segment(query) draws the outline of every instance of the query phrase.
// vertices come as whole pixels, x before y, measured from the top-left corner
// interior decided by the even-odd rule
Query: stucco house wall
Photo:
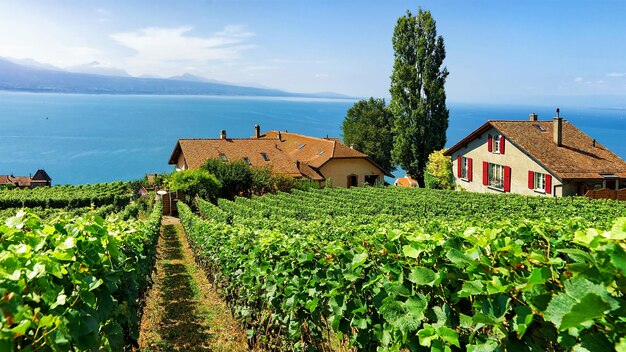
[[[505,138],[505,147],[504,154],[488,151],[488,135],[501,135],[495,128],[491,128],[452,154],[452,164],[455,183],[459,186],[469,191],[485,193],[504,193],[503,191],[487,186],[483,185],[483,161],[511,167],[511,184],[510,193],[538,196],[562,196],[576,193],[576,186],[567,185],[564,187],[560,180],[540,165],[529,156]],[[537,173],[550,174],[552,177],[552,190],[550,194],[537,190],[529,189],[528,184],[528,172],[530,171]],[[458,177],[458,155],[472,159],[472,180],[462,179]]]
[[[365,183],[365,175],[376,175],[378,183],[384,181],[384,176],[379,169],[366,159],[362,158],[336,158],[330,160],[319,169],[320,173],[325,177],[327,184],[330,179],[331,187],[348,187],[348,176],[352,175],[356,175],[357,177],[358,186],[363,186]]]

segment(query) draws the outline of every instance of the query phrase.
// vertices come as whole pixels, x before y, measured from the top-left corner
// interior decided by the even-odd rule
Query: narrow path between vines
[[[156,269],[153,275],[154,283],[146,298],[146,304],[140,327],[139,345],[141,351],[248,351],[246,337],[238,322],[234,319],[224,301],[220,299],[215,288],[208,281],[204,271],[196,265],[182,226],[177,218],[165,216],[162,223],[161,233],[158,243]]]

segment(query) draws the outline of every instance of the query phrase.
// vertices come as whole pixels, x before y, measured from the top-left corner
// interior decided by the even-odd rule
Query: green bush
[[[219,193],[219,197],[228,199],[232,199],[238,195],[247,195],[252,187],[253,183],[253,174],[251,169],[247,164],[242,161],[228,162],[223,162],[217,159],[209,159],[203,168],[213,175],[221,182],[222,186]]]
[[[198,169],[196,170],[185,170],[174,173],[170,178],[170,189],[173,191],[179,191],[184,193],[191,199],[196,196],[207,199],[215,200],[220,191],[221,183],[216,177],[205,170]]]
[[[435,151],[429,155],[424,176],[425,187],[432,189],[453,189],[453,180],[452,167],[450,158],[442,154],[446,151],[442,149],[443,150]]]

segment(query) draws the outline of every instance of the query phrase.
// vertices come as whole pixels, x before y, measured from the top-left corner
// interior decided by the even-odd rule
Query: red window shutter
[[[551,184],[552,178],[550,174],[546,174],[545,179],[545,192],[548,194],[552,193],[551,192]]]
[[[490,152],[494,151],[492,150],[493,148],[493,137],[490,135],[488,135],[488,151]]]
[[[457,158],[457,174],[458,178],[461,178],[462,176],[462,164],[461,166],[462,161],[462,157],[459,155]]]
[[[506,153],[505,152],[505,140],[504,136],[501,136],[500,139],[500,143],[499,147],[500,147],[499,153],[502,154]]]
[[[472,181],[473,171],[473,163],[471,158],[468,158],[467,176],[468,181]]]
[[[510,192],[511,188],[511,168],[507,166],[504,166],[504,191],[506,192]]]
[[[528,188],[530,189],[534,189],[534,172],[529,170],[528,173]]]
[[[489,168],[488,162],[484,161],[483,164],[483,185],[487,185],[489,184],[488,173],[488,166]]]

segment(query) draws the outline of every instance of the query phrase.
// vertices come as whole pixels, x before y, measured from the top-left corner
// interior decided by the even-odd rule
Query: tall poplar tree
[[[446,106],[446,96],[444,86],[448,72],[445,67],[441,68],[445,57],[445,50],[443,38],[437,35],[435,22],[430,12],[419,9],[417,16],[413,16],[409,10],[405,16],[398,19],[393,35],[394,63],[390,89],[391,97],[390,107],[395,116],[393,161],[404,169],[410,175],[417,180],[420,186],[424,187],[424,170],[429,156],[433,151],[441,149],[445,146],[449,112]]]

